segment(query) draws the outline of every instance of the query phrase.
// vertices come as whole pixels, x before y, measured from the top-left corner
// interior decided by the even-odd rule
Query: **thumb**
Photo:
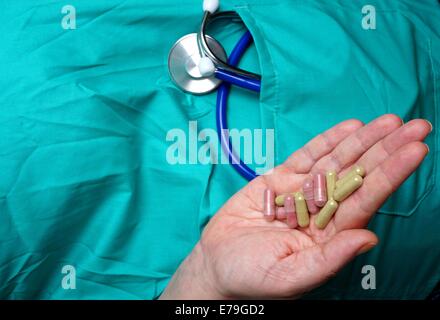
[[[314,246],[309,250],[305,250],[292,254],[285,258],[284,262],[281,269],[284,271],[288,270],[286,278],[292,277],[289,283],[288,293],[290,297],[296,297],[322,284],[330,278],[336,275],[339,270],[357,255],[367,251],[375,246],[378,242],[376,235],[370,231],[363,229],[353,229],[342,231],[333,236],[331,240],[324,244]],[[299,262],[305,263],[306,268],[301,268]]]
[[[327,243],[323,246],[322,251],[327,265],[325,266],[329,273],[329,275],[334,274],[355,257],[360,254],[365,253],[378,244],[378,238],[373,232],[363,229],[353,229],[339,232]]]

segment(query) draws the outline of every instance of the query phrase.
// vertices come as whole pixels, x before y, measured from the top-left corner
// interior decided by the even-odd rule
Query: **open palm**
[[[341,123],[316,137],[289,157],[283,164],[275,168],[272,173],[256,178],[237,193],[219,210],[207,225],[195,249],[203,258],[198,274],[193,272],[192,277],[203,277],[204,295],[195,298],[295,298],[326,281],[358,254],[366,251],[377,244],[377,237],[371,232],[364,229],[370,219],[387,198],[420,164],[428,151],[427,146],[421,142],[433,128],[426,120],[413,120],[403,125],[401,119],[393,115],[385,115],[365,125],[356,120],[349,120]],[[324,230],[317,229],[314,223],[316,215],[311,215],[310,224],[307,228],[290,229],[283,220],[266,221],[263,216],[263,192],[267,187],[279,194],[300,190],[305,178],[311,173],[330,170],[342,173],[355,163],[362,165],[367,173],[362,187],[340,204],[336,214]],[[190,263],[180,268],[188,268]]]

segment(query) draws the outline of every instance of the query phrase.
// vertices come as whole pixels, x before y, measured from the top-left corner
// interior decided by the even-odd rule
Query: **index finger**
[[[288,157],[284,163],[274,168],[271,173],[262,176],[268,188],[273,189],[277,194],[290,192],[294,191],[302,181],[304,177],[318,160],[332,151],[344,139],[363,126],[361,121],[355,119],[351,119],[342,122],[325,131],[314,138],[301,148]]]
[[[308,173],[318,160],[333,151],[334,148],[342,141],[364,125],[361,121],[354,119],[349,119],[338,124],[318,135],[290,156],[287,159],[283,164],[285,166],[296,173]]]

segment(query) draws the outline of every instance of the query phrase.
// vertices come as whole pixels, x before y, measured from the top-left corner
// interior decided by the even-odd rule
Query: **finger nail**
[[[429,154],[430,151],[430,149],[428,145],[428,144],[425,143],[425,145]]]
[[[433,129],[433,127],[432,123],[428,120],[425,120],[429,123],[431,129],[430,130],[431,133]]]
[[[363,246],[358,250],[357,255],[359,255],[365,253],[369,251],[376,246],[377,243],[370,242]]]

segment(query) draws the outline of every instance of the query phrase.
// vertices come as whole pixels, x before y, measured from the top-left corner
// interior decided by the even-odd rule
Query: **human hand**
[[[364,229],[371,217],[387,199],[421,163],[429,150],[422,142],[432,129],[429,122],[419,119],[413,120],[403,125],[401,119],[394,115],[384,115],[365,125],[356,120],[345,121],[319,135],[293,154],[282,164],[273,169],[272,173],[256,178],[233,196],[215,215],[207,225],[198,244],[177,271],[161,298],[180,299],[265,298],[296,298],[325,282],[357,255],[369,250],[377,244],[378,238],[371,232]],[[362,187],[341,203],[335,215],[325,229],[319,231],[313,222],[317,215],[311,215],[309,227],[290,229],[284,221],[266,221],[263,216],[263,191],[268,188],[280,194],[299,190],[310,173],[331,170],[341,173],[355,163],[362,165],[367,173]]]

